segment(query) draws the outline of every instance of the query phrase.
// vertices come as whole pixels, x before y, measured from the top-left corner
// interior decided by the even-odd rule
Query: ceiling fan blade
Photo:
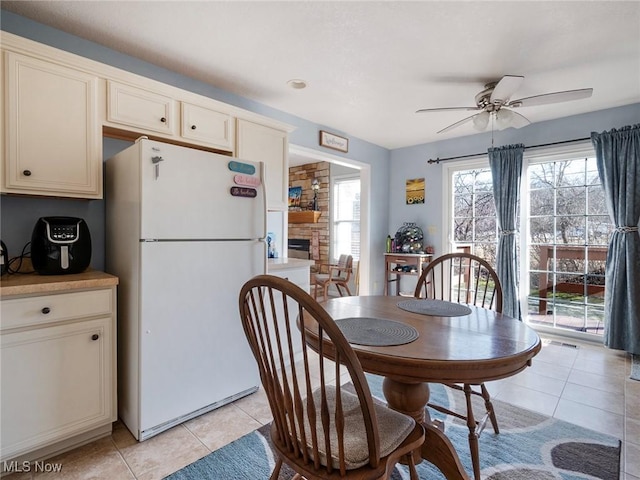
[[[530,122],[527,118],[520,114],[516,112],[506,108],[500,108],[495,114],[495,124],[498,130],[503,130],[510,127],[517,128],[521,128],[525,126],[530,124]]]
[[[473,115],[465,118],[457,122],[452,124],[437,132],[439,135],[439,133],[443,133],[451,130],[466,123],[471,122],[474,118],[475,117],[481,114],[475,114]]]
[[[530,124],[531,122],[524,116],[514,111],[511,111],[513,115],[511,122],[511,126],[514,128],[521,128]]]
[[[476,106],[472,106],[474,107],[452,107],[432,108],[420,109],[415,112],[417,113],[433,112],[444,111],[471,111],[480,110],[480,108]]]
[[[506,106],[511,107],[534,106],[555,103],[577,100],[591,97],[593,90],[591,87],[586,89],[581,89],[557,92],[527,97],[511,101]]]
[[[506,103],[509,99],[518,89],[524,80],[524,76],[505,75],[495,86],[490,97],[490,102],[502,104]]]

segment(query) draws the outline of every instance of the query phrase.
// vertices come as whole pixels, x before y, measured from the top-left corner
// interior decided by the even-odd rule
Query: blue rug
[[[619,480],[620,441],[616,438],[495,400],[494,405],[498,419],[501,433],[495,436],[489,425],[480,438],[480,457],[483,480]],[[274,459],[269,440],[269,426],[264,426],[165,478],[169,480],[253,480],[268,479],[274,466]],[[468,444],[468,428],[460,420],[434,412],[431,417],[445,421],[445,431],[454,445],[467,472],[472,472]],[[464,397],[439,385],[431,385],[431,397],[433,401],[459,409],[464,403]],[[418,466],[420,480],[444,480],[444,476],[431,463],[423,462]],[[367,375],[374,396],[382,398],[381,388],[382,378]],[[404,480],[410,478],[405,466],[398,466],[392,475],[392,480]],[[290,479],[294,473],[283,468],[279,479]]]

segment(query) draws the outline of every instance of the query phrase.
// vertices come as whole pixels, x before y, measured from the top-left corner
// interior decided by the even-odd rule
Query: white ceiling
[[[2,1],[2,8],[292,114],[331,128],[335,132],[360,138],[391,149],[476,133],[470,124],[440,135],[435,132],[471,114],[466,112],[414,113],[420,108],[474,105],[474,96],[488,83],[508,74],[526,76],[514,99],[556,91],[593,87],[592,98],[559,104],[521,108],[519,112],[535,122],[640,102],[640,2],[636,1],[469,1],[358,2],[130,1]],[[296,77],[309,82],[305,90],[292,90],[285,82]]]

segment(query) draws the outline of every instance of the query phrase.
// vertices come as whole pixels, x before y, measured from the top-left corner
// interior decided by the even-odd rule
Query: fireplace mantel
[[[305,210],[307,211],[288,211],[288,223],[317,223],[321,213],[320,211]]]

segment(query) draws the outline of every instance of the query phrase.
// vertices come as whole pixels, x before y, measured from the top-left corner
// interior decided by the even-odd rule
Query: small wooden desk
[[[439,317],[411,313],[400,309],[396,304],[402,299],[392,296],[361,296],[330,299],[321,305],[335,319],[355,317],[379,318],[403,322],[416,328],[420,337],[409,344],[383,347],[352,345],[365,371],[385,377],[383,391],[389,407],[412,416],[426,427],[426,437],[421,452],[423,458],[437,466],[449,480],[469,480],[453,446],[445,434],[433,424],[425,408],[430,396],[428,383],[466,383],[475,384],[509,377],[521,371],[531,364],[531,359],[541,350],[541,341],[536,332],[521,322],[490,310],[473,307],[470,315],[455,317]],[[312,335],[313,328],[308,328],[307,342],[316,352],[319,344],[318,338]],[[324,345],[324,352],[329,359],[333,353],[330,345]],[[311,327],[315,321],[305,316],[304,323]]]
[[[400,278],[404,275],[411,275],[419,277],[424,267],[431,259],[434,255],[423,253],[417,254],[385,253],[385,272],[384,295],[389,295],[389,283],[396,282],[396,295],[400,295]],[[415,271],[406,272],[394,270],[395,267],[403,267],[416,266]]]

